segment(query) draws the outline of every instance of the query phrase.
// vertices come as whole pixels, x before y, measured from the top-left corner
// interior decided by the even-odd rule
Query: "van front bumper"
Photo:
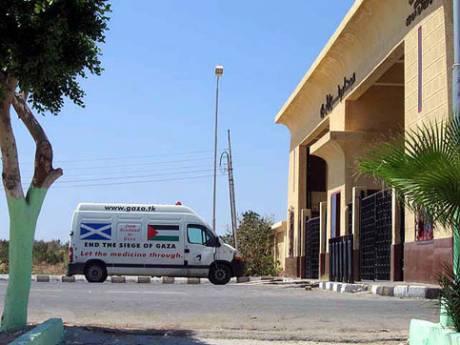
[[[67,276],[71,276],[77,274],[83,274],[84,272],[84,268],[85,264],[83,263],[69,263],[68,265],[67,272]]]
[[[235,277],[239,277],[243,276],[245,268],[244,262],[240,260],[237,260],[233,259],[231,263],[233,274]]]

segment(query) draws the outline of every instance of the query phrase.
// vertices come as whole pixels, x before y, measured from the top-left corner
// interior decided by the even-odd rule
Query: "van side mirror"
[[[212,238],[208,241],[207,246],[212,247],[220,247],[221,245],[220,241],[218,237],[214,237]]]

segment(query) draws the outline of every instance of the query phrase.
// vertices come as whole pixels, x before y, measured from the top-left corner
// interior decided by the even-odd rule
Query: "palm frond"
[[[358,164],[360,171],[369,174],[382,181],[389,187],[394,188],[398,194],[404,196],[406,205],[414,209],[423,208],[437,222],[445,226],[451,226],[460,224],[460,120],[454,119],[443,122],[429,123],[408,131],[404,134],[378,146],[372,150],[363,158],[359,160]]]
[[[455,274],[454,273],[452,267],[449,265],[444,265],[443,272],[439,278],[439,282],[441,289],[439,298],[440,304],[444,305],[449,316],[450,315],[454,323],[454,325],[457,331],[460,331],[460,276]]]

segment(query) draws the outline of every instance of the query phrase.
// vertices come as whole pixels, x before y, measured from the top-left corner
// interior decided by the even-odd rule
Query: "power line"
[[[148,155],[138,155],[116,156],[111,156],[91,157],[87,158],[67,159],[58,159],[53,161],[54,164],[69,163],[94,162],[92,161],[108,161],[127,160],[131,160],[161,157],[192,156],[200,154],[210,153],[213,151],[207,150],[195,150],[197,151],[179,152],[175,152],[169,153],[167,152]],[[19,162],[20,165],[33,163],[33,156],[30,160],[24,161]]]
[[[59,180],[55,183],[57,184],[68,183],[76,183],[87,182],[102,181],[111,180],[124,179],[145,178],[159,176],[163,176],[183,174],[199,173],[212,171],[212,169],[203,169],[199,170],[191,170],[185,171],[169,172],[154,174],[138,175],[105,177],[85,179],[71,180]]]
[[[115,178],[118,176],[110,176],[113,175],[118,175],[119,178],[124,178],[127,176],[123,174],[144,173],[151,173],[158,172],[165,173],[170,172],[177,173],[182,171],[186,173],[192,171],[203,168],[209,166],[206,164],[195,164],[193,165],[172,166],[146,167],[140,168],[136,166],[133,167],[127,166],[120,170],[109,170],[105,169],[102,171],[89,172],[85,173],[77,172],[73,173],[71,168],[65,170],[62,178],[57,181],[58,183],[66,181],[67,178],[74,178],[87,177],[88,179],[93,178],[106,178],[110,177]],[[23,181],[32,179],[32,175],[22,175],[21,177]],[[238,164],[238,167],[247,166],[252,166],[246,163],[242,164]],[[227,169],[223,169],[222,172],[225,173]],[[143,176],[141,175],[135,175],[138,176]]]
[[[179,171],[187,171],[202,168],[207,166],[207,164],[196,164],[194,165],[170,166],[155,168],[157,167],[125,167],[129,169],[115,170],[109,170],[96,172],[80,173],[81,172],[73,173],[72,168],[65,169],[63,178],[74,177],[87,177],[89,178],[94,177],[116,175],[134,173],[161,172],[166,172],[170,171],[174,172]]]
[[[202,158],[195,158],[176,160],[154,162],[135,163],[111,165],[87,166],[83,166],[68,168],[72,170],[91,170],[100,169],[115,168],[136,167],[140,167],[162,165],[174,164],[178,163],[198,161],[210,161],[212,157],[206,157]],[[28,169],[29,170],[22,170],[30,172],[33,170]]]
[[[201,150],[197,151],[194,151],[178,153],[162,153],[151,155],[126,156],[111,156],[99,157],[79,159],[63,160],[56,160],[55,162],[56,164],[61,163],[78,163],[82,162],[103,161],[111,161],[128,160],[132,160],[148,158],[162,157],[169,156],[167,157],[174,156],[184,156],[201,154],[206,153],[210,153],[210,150]]]
[[[193,180],[207,178],[214,176],[212,175],[196,175],[198,176],[193,176],[180,178],[160,179],[149,180],[141,181],[135,181],[119,182],[107,183],[89,184],[75,185],[57,186],[54,188],[74,188],[89,187],[112,186],[124,185],[139,184],[152,183],[159,182],[178,181],[189,180]],[[224,176],[220,174],[219,176]]]

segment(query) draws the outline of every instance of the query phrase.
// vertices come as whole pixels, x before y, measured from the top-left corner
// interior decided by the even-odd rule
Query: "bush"
[[[67,243],[61,243],[60,240],[53,240],[51,241],[35,241],[33,247],[33,265],[62,265],[67,263]],[[6,240],[0,240],[0,273],[8,273],[8,250],[9,242]]]
[[[54,265],[65,262],[67,250],[67,245],[63,244],[58,240],[48,241],[50,242],[40,241],[35,241],[33,248],[33,264],[45,264]]]
[[[9,244],[7,240],[0,240],[0,274],[4,274],[8,273],[8,244]]]
[[[439,279],[439,283],[441,287],[440,298],[440,303],[444,305],[448,314],[452,318],[455,327],[458,332],[460,332],[460,276],[454,274],[452,268],[445,267],[444,272]]]
[[[242,214],[237,231],[238,251],[242,256],[245,263],[246,275],[277,275],[277,268],[274,262],[271,237],[272,232],[271,227],[273,223],[271,219],[262,216],[252,211],[248,211]],[[223,238],[224,242],[234,246],[233,235],[229,231]]]

